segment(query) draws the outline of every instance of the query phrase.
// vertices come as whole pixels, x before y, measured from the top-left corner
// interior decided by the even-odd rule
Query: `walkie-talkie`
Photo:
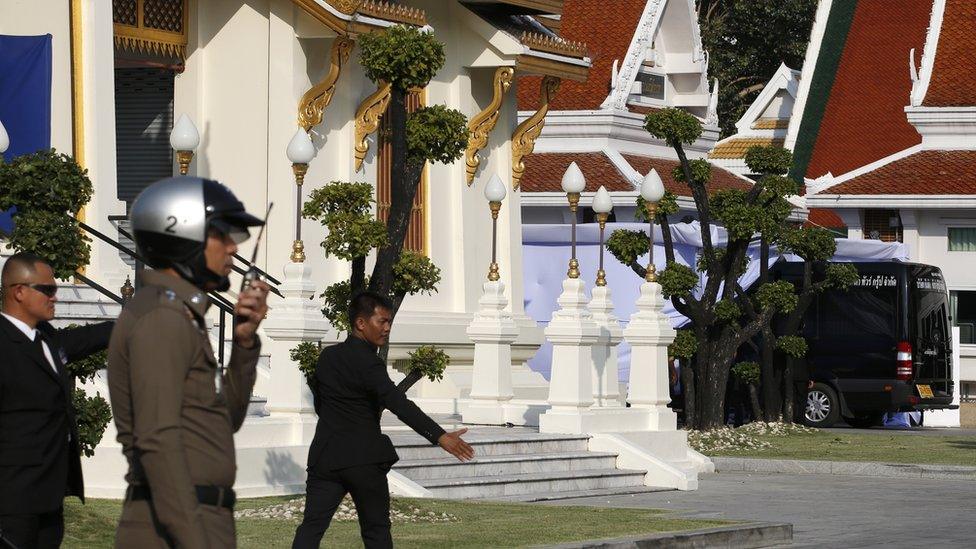
[[[239,294],[242,294],[251,282],[259,278],[259,271],[255,265],[262,236],[271,210],[273,206],[273,202],[268,205],[264,220],[264,224],[261,225],[253,249],[249,267],[243,276]],[[239,316],[236,322],[243,322],[247,321],[247,317]]]

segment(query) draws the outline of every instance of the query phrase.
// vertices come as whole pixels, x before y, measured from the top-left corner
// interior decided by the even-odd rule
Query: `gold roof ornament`
[[[582,59],[588,57],[586,44],[581,42],[565,40],[556,37],[552,37],[537,33],[525,31],[520,38],[520,42],[524,45],[534,50]]]
[[[512,137],[512,171],[513,189],[518,191],[525,169],[523,158],[532,153],[536,140],[543,130],[545,123],[545,118],[551,102],[555,96],[561,84],[561,78],[547,75],[542,78],[540,86],[540,107],[535,113],[518,125]]]
[[[381,118],[391,99],[392,85],[387,82],[382,82],[377,90],[366,98],[357,109],[355,120],[355,143],[354,148],[355,172],[360,171],[369,148],[368,136],[378,129]]]
[[[334,39],[331,49],[331,63],[329,72],[321,82],[308,90],[303,96],[299,105],[298,124],[307,131],[323,121],[324,112],[330,103],[336,90],[336,85],[342,68],[346,63],[355,44],[353,40],[343,36],[338,36]]]
[[[124,50],[179,58],[184,59],[186,55],[187,37],[187,0],[112,0],[115,46]]]
[[[359,13],[380,19],[390,21],[418,26],[423,26],[427,25],[425,12],[420,9],[384,1],[366,0],[358,9]]]
[[[500,67],[496,69],[493,81],[494,94],[490,103],[483,111],[471,118],[468,125],[469,133],[468,147],[465,152],[466,170],[466,177],[468,186],[472,185],[476,173],[481,161],[478,153],[487,145],[490,133],[496,125],[505,93],[509,90],[514,76],[514,67]]]

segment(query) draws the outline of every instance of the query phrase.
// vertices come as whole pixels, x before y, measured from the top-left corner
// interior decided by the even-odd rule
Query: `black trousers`
[[[388,464],[369,464],[329,471],[316,471],[313,467],[308,473],[304,519],[297,529],[292,549],[317,549],[323,536],[344,496],[349,492],[355,504],[365,549],[387,549],[393,547],[391,532],[389,488],[386,475],[390,468]]]
[[[64,532],[63,507],[47,513],[34,514],[0,515],[0,549],[57,549],[61,544]]]

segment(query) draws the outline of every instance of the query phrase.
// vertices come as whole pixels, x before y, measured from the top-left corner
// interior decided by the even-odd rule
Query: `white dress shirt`
[[[31,327],[22,321],[12,316],[5,313],[0,313],[5,318],[8,320],[28,337],[33,342],[37,336],[37,330]],[[42,346],[45,357],[56,374],[58,374],[57,368],[50,350],[47,343],[42,340]]]

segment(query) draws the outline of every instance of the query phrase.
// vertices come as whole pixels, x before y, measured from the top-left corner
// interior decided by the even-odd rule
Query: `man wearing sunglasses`
[[[77,426],[71,395],[74,383],[65,366],[107,347],[114,322],[106,322],[75,328],[56,330],[48,323],[54,318],[58,287],[52,269],[41,257],[28,253],[18,253],[6,259],[1,276],[3,310],[0,314],[0,547],[14,546],[20,549],[59,547],[64,531],[62,507],[65,495],[75,495],[83,500],[83,487]]]

